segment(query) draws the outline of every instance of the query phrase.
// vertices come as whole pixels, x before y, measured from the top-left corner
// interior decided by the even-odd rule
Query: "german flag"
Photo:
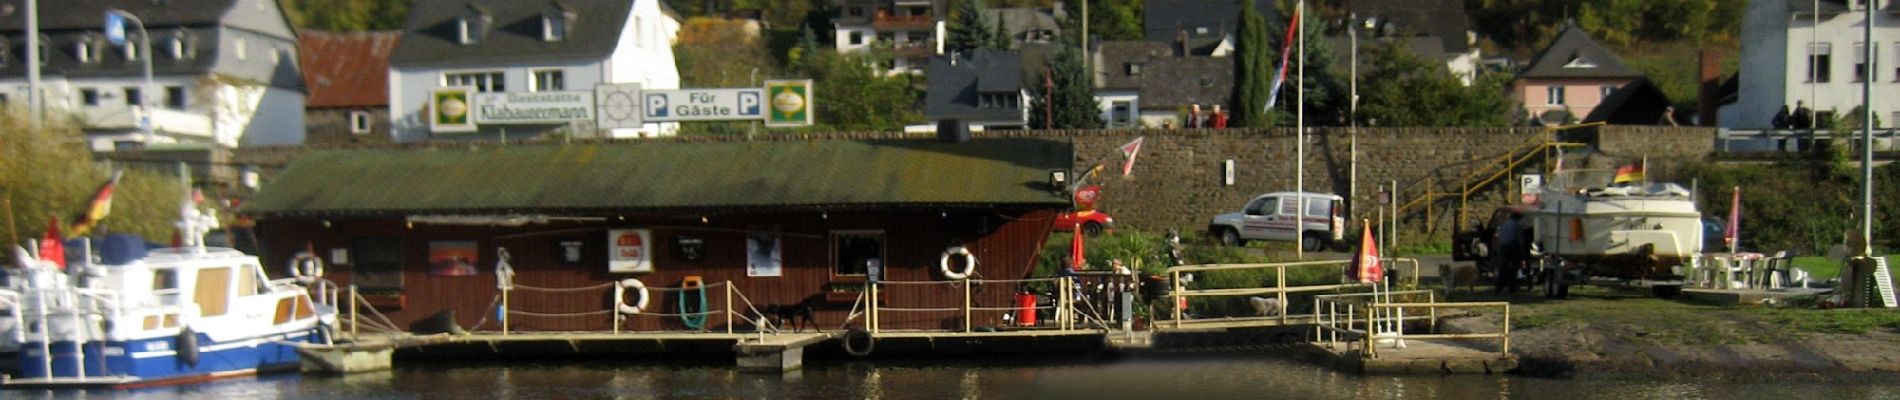
[[[85,210],[75,218],[76,221],[71,234],[76,237],[87,235],[104,218],[109,215],[111,208],[111,200],[112,194],[123,173],[119,171],[114,171],[109,180],[98,189]]]
[[[1612,183],[1615,184],[1640,182],[1644,180],[1644,167],[1640,164],[1629,164],[1617,169],[1615,176]]]

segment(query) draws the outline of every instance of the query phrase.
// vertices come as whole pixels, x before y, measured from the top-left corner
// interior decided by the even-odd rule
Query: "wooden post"
[[[873,334],[878,333],[880,328],[878,323],[881,316],[878,307],[878,284],[874,282],[867,285],[870,294],[867,299],[868,307],[870,311],[870,319],[867,320]]]
[[[509,313],[507,311],[509,308],[509,295],[510,289],[501,289],[501,311],[499,318],[502,328],[502,335],[506,337],[509,333],[510,327]]]
[[[1184,288],[1181,282],[1179,271],[1171,271],[1171,281],[1172,289],[1170,293],[1170,303],[1168,306],[1172,311],[1173,321],[1176,328],[1180,328],[1183,315],[1181,307],[1180,308],[1182,298],[1181,294]]]
[[[735,307],[732,302],[734,288],[732,281],[728,280],[725,286],[726,329],[728,334],[732,334],[734,330],[733,327],[733,315]]]
[[[965,278],[963,288],[963,306],[964,332],[969,333],[973,331],[971,314],[972,302],[972,287],[975,281]]]
[[[1362,341],[1362,349],[1364,349],[1367,358],[1377,358],[1377,353],[1374,337],[1374,320],[1373,315],[1375,311],[1374,309],[1376,302],[1371,302],[1367,304],[1366,321],[1366,335]]]

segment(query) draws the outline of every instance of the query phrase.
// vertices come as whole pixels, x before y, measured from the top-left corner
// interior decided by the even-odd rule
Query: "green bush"
[[[0,113],[0,194],[6,201],[0,202],[8,216],[4,239],[14,245],[23,245],[26,239],[43,237],[50,219],[59,219],[63,235],[69,236],[76,216],[87,207],[93,194],[109,176],[110,171],[103,165],[94,163],[84,141],[84,133],[59,118],[49,118],[42,129],[32,129],[23,110],[11,109]],[[175,176],[128,168],[114,191],[111,212],[94,234],[104,231],[139,235],[150,241],[164,241],[170,237],[182,195],[180,181]],[[0,252],[0,259],[11,265],[12,252]]]

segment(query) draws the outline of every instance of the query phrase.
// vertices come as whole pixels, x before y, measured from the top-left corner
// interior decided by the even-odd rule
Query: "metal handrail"
[[[1498,158],[1475,167],[1461,179],[1462,189],[1455,193],[1435,191],[1436,185],[1426,185],[1421,195],[1401,205],[1397,212],[1402,214],[1416,207],[1432,204],[1439,197],[1459,196],[1461,204],[1467,201],[1470,195],[1509,175],[1510,171],[1538,156],[1553,148],[1582,147],[1584,144],[1556,142],[1554,135],[1558,131],[1591,127],[1604,126],[1603,122],[1547,127],[1531,139],[1505,152]],[[1486,176],[1475,184],[1471,183],[1478,176]],[[1462,214],[1465,207],[1461,205],[1459,212]],[[1462,220],[1465,216],[1457,215],[1458,220]]]
[[[1170,293],[1171,308],[1175,328],[1181,328],[1184,319],[1180,305],[1184,297],[1201,296],[1233,296],[1271,293],[1276,295],[1278,306],[1278,322],[1284,326],[1286,322],[1287,293],[1294,292],[1335,290],[1347,287],[1358,286],[1358,284],[1313,285],[1297,287],[1287,287],[1286,269],[1294,267],[1340,267],[1349,265],[1350,260],[1326,260],[1322,261],[1289,262],[1285,263],[1192,265],[1171,267],[1167,269],[1172,286]],[[1191,272],[1260,269],[1275,269],[1275,285],[1271,288],[1263,288],[1244,290],[1209,289],[1197,290],[1189,290],[1184,285],[1181,274]]]
[[[1381,337],[1399,340],[1408,339],[1499,339],[1501,342],[1499,354],[1508,358],[1510,351],[1510,302],[1463,302],[1461,303],[1376,303],[1367,305],[1370,309],[1388,308],[1392,309],[1415,308],[1429,308],[1435,310],[1441,308],[1501,308],[1503,315],[1501,322],[1501,331],[1497,333],[1437,334],[1410,334],[1398,333],[1394,335]],[[1376,346],[1362,345],[1363,351],[1367,358],[1377,358]],[[1372,313],[1368,313],[1367,320],[1370,325],[1372,321]]]

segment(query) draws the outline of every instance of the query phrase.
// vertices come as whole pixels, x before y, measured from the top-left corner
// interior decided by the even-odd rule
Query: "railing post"
[[[358,316],[358,309],[359,305],[357,299],[359,298],[357,285],[351,284],[349,288],[350,296],[349,305],[350,303],[350,334],[352,340],[356,340],[359,336],[358,327],[359,323]]]
[[[1181,304],[1182,304],[1182,292],[1184,288],[1181,282],[1179,271],[1171,271],[1171,281],[1172,289],[1170,293],[1170,304],[1167,306],[1172,310],[1173,322],[1175,327],[1180,329],[1183,316]]]
[[[735,308],[732,302],[734,289],[732,281],[728,280],[726,283],[725,297],[726,313],[726,329],[728,334],[734,333],[733,322],[733,316]]]
[[[1510,337],[1509,337],[1511,325],[1510,320],[1510,304],[1506,303],[1503,306],[1504,311],[1503,326],[1503,333],[1501,355],[1508,357],[1509,355],[1510,343]]]
[[[870,319],[867,321],[871,328],[872,333],[879,333],[879,321],[881,317],[878,305],[878,291],[879,283],[875,282],[868,283],[868,289],[870,294],[867,299],[868,307],[870,311]]]
[[[976,281],[969,279],[965,279],[963,287],[963,308],[964,332],[969,333],[973,331],[971,315],[972,307],[972,287]]]
[[[501,306],[499,318],[501,324],[502,336],[508,336],[510,329],[510,321],[509,317],[510,299],[509,293],[511,290],[505,287],[501,291]],[[617,302],[620,297],[616,296]]]
[[[1286,266],[1282,265],[1277,267],[1277,287],[1278,291],[1277,296],[1279,310],[1277,312],[1279,324],[1283,326],[1286,324],[1286,310],[1287,306],[1286,287]]]
[[[1377,358],[1377,352],[1374,337],[1374,320],[1373,316],[1376,312],[1376,302],[1367,304],[1366,321],[1366,336],[1362,342],[1362,347],[1365,351],[1368,358]]]
[[[614,301],[614,305],[610,306],[613,310],[613,316],[612,321],[613,325],[612,332],[619,335],[624,319],[624,315],[620,312],[618,305],[624,301],[625,289],[621,285],[613,284]]]
[[[1437,323],[1438,321],[1437,313],[1438,307],[1434,306],[1429,308],[1430,316],[1429,325],[1432,333],[1438,333]],[[1435,297],[1436,292],[1428,290],[1426,293],[1428,297],[1428,303],[1437,305]]]

